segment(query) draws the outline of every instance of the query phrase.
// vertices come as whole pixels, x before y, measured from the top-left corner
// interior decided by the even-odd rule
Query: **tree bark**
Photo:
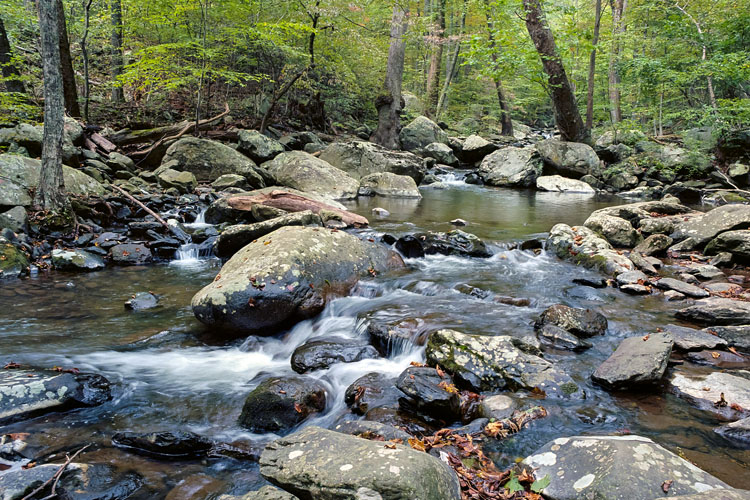
[[[467,0],[464,0],[460,21],[459,20],[458,38],[455,43],[452,56],[450,57],[445,79],[437,104],[435,116],[437,121],[446,107],[447,96],[452,82],[458,73],[461,43],[460,37],[464,34],[467,9]]]
[[[557,126],[564,141],[587,142],[591,139],[589,131],[585,128],[568,78],[555,44],[551,30],[547,26],[540,0],[523,0],[526,16],[525,20],[527,29],[541,59],[544,70],[548,77],[548,83],[554,110]]]
[[[404,104],[402,94],[402,87],[405,53],[405,45],[404,36],[408,27],[408,12],[407,7],[403,6],[397,0],[394,4],[390,35],[390,43],[387,62],[386,75],[383,94],[376,98],[375,105],[378,112],[378,127],[370,140],[389,149],[398,149],[400,145],[398,136],[400,125],[400,117]]]
[[[626,0],[610,0],[610,4],[612,11],[613,20],[612,47],[610,53],[608,73],[610,108],[611,121],[618,124],[622,119],[620,100],[620,78],[617,66],[619,59],[619,37],[625,30],[624,17],[626,5]]]
[[[430,40],[432,47],[426,87],[427,104],[426,109],[428,116],[433,117],[437,109],[440,89],[440,78],[443,54],[443,45],[446,25],[445,18],[446,0],[437,0],[435,12],[434,27],[431,33]]]
[[[122,11],[121,0],[111,0],[111,17],[112,29],[110,37],[111,49],[111,69],[114,86],[112,90],[111,97],[112,101],[116,103],[120,103],[124,101],[124,95],[123,90],[118,81],[123,72],[123,67],[124,61],[122,45],[123,32],[122,19]]]
[[[55,4],[59,38],[59,58],[61,69],[64,96],[65,110],[71,116],[76,117],[80,117],[81,113],[78,101],[77,91],[71,57],[64,10],[62,0],[56,0]]]
[[[62,165],[62,149],[64,118],[63,78],[61,70],[60,57],[58,13],[58,0],[38,0],[44,87],[44,129],[42,153],[42,162],[39,183],[35,193],[34,204],[43,210],[60,211],[67,209],[68,202],[65,192]]]
[[[484,6],[487,25],[488,38],[491,50],[490,52],[495,74],[493,80],[496,90],[496,94],[498,98],[498,103],[501,110],[501,135],[508,136],[513,136],[514,133],[513,128],[510,107],[506,99],[501,79],[497,76],[499,69],[497,62],[498,58],[496,50],[500,50],[496,46],[493,32],[494,26],[491,17],[491,9],[489,0],[485,0]]]
[[[588,76],[587,95],[586,128],[590,131],[593,125],[594,91],[595,77],[596,52],[599,36],[601,17],[601,0],[596,0],[595,5],[595,23],[592,44],[593,45],[590,56]]]
[[[0,66],[2,69],[2,74],[7,92],[11,92],[25,94],[25,87],[23,83],[19,78],[20,74],[12,62],[12,55],[10,43],[4,25],[2,18],[0,18]]]
[[[84,68],[84,110],[83,115],[85,123],[89,121],[90,84],[89,69],[89,61],[87,47],[87,40],[89,31],[90,15],[90,8],[93,0],[84,0],[85,27],[83,36],[81,40],[81,46]]]

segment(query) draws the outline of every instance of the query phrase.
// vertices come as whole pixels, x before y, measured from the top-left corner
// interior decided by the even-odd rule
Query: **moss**
[[[563,384],[559,387],[565,395],[568,396],[578,392],[579,388],[574,382],[570,382]]]

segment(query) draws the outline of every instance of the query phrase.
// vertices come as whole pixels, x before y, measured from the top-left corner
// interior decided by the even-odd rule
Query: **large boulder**
[[[609,242],[599,236],[588,228],[579,226],[571,227],[565,224],[557,224],[551,230],[546,242],[546,249],[559,257],[590,268],[594,268],[610,275],[617,275],[634,269],[634,265],[630,260],[613,249]]]
[[[241,426],[255,432],[273,432],[288,431],[308,418],[323,411],[326,405],[326,393],[325,386],[319,381],[313,377],[290,376],[286,377],[272,377],[260,383],[246,398],[239,420]]]
[[[727,298],[711,297],[698,300],[692,305],[674,313],[677,318],[705,325],[745,325],[750,324],[750,303],[742,301],[734,300]]]
[[[336,142],[327,147],[320,155],[321,159],[344,171],[352,177],[358,179],[374,173],[388,172],[412,177],[418,185],[423,179],[426,172],[426,168],[422,159],[412,153],[406,152],[392,151],[370,142],[360,141],[352,141],[350,142]]]
[[[249,185],[255,188],[262,188],[266,185],[254,162],[242,154],[228,146],[216,141],[191,137],[183,137],[169,147],[162,161],[162,166],[167,165],[174,170],[185,171],[193,173],[198,181],[213,181],[225,174],[235,174],[244,176],[247,180]]]
[[[438,164],[440,164],[451,166],[456,166],[459,162],[453,151],[447,144],[439,142],[435,142],[427,145],[424,149],[424,156],[434,159]]]
[[[708,374],[695,374],[678,371],[671,376],[670,385],[674,393],[700,409],[715,413],[728,420],[735,420],[750,416],[750,372],[744,371],[739,371],[732,374],[724,372],[714,371]]]
[[[705,244],[723,232],[750,228],[750,206],[732,204],[715,208],[708,212],[700,216],[691,218],[684,222],[678,224],[672,236],[677,242],[688,238],[692,238],[697,246]]]
[[[497,145],[477,135],[471,135],[463,141],[460,150],[456,151],[458,156],[462,162],[472,164],[483,160],[488,155],[498,149]]]
[[[533,148],[507,147],[496,151],[484,157],[477,172],[485,184],[496,186],[509,186],[528,187],[534,185],[537,178],[541,173],[541,163],[535,159]]]
[[[631,147],[637,145],[635,144],[647,138],[644,133],[638,130],[618,130],[614,131],[610,130],[603,133],[596,141],[595,145],[597,149],[601,148],[603,149],[613,145],[624,144]]]
[[[30,206],[32,201],[29,192],[38,185],[42,161],[9,154],[0,154],[0,206]],[[105,189],[103,185],[89,175],[67,166],[63,166],[63,175],[66,191],[71,194],[80,196],[101,195],[105,193]]]
[[[302,151],[292,151],[280,154],[270,161],[262,165],[278,185],[290,187],[305,192],[315,193],[335,200],[356,198],[360,184],[345,172],[322,160]]]
[[[16,233],[27,232],[28,230],[28,217],[26,209],[22,206],[16,206],[6,211],[2,212],[2,207],[0,207],[0,229],[7,228]],[[25,190],[23,192],[25,195]]]
[[[750,261],[750,230],[735,230],[725,232],[720,234],[706,245],[704,252],[707,255],[714,255],[723,252],[731,252],[733,260],[745,263]]]
[[[322,226],[322,220],[319,215],[315,214],[308,210],[304,210],[306,211],[290,213],[264,221],[248,224],[242,224],[230,226],[223,230],[219,235],[214,245],[215,250],[217,255],[221,257],[230,257],[246,245],[282,227],[291,226]]]
[[[426,453],[401,445],[386,447],[383,442],[372,441],[317,427],[308,427],[296,433],[268,444],[261,455],[260,470],[263,477],[303,500],[373,499],[406,500],[460,500],[461,496],[459,483],[454,472],[440,460]]]
[[[238,150],[255,162],[259,164],[263,163],[272,159],[279,154],[284,153],[284,146],[277,141],[255,130],[240,130],[238,136]]]
[[[376,196],[402,198],[421,198],[421,194],[414,180],[410,177],[403,175],[399,175],[388,172],[370,174],[362,178],[360,182],[359,193],[360,196]]]
[[[584,222],[584,226],[594,231],[604,237],[608,242],[617,247],[624,247],[629,248],[633,247],[639,243],[641,239],[641,235],[633,227],[631,223],[620,217],[595,212]]]
[[[95,374],[29,370],[25,369],[0,369],[0,423],[22,420],[49,412],[64,411],[73,408],[100,405],[111,398],[110,384],[104,377]]]
[[[592,375],[592,380],[609,389],[625,389],[644,384],[651,384],[659,381],[664,375],[674,342],[672,336],[667,333],[656,333],[650,335],[626,338],[622,341],[615,352],[605,361],[600,365]]]
[[[421,153],[430,143],[439,143],[448,144],[448,136],[435,122],[424,116],[419,116],[410,123],[401,129],[399,133],[399,139],[404,150],[416,153]]]
[[[549,478],[551,483],[544,490],[544,498],[551,500],[573,500],[586,499],[609,500],[650,500],[666,497],[663,484],[670,479],[669,497],[718,490],[731,489],[728,485],[645,437],[630,435],[626,436],[576,436],[559,438],[549,442],[526,459],[524,463],[534,468],[533,476],[537,479]]]
[[[269,330],[292,321],[311,317],[323,309],[327,301],[335,296],[348,293],[361,276],[383,272],[390,268],[404,266],[401,258],[384,246],[362,240],[346,232],[296,226],[283,227],[244,247],[224,265],[214,281],[196,294],[192,300],[193,311],[198,319],[207,325],[247,331]]]
[[[536,185],[537,189],[544,191],[571,193],[578,193],[582,194],[593,195],[596,193],[595,189],[585,182],[575,179],[559,176],[561,175],[553,175],[549,176],[541,176],[536,179]]]
[[[525,352],[516,346],[518,340],[508,336],[482,336],[465,334],[452,330],[441,330],[432,334],[428,340],[426,351],[427,364],[438,366],[453,374],[458,382],[477,391],[505,389],[516,390],[524,389],[541,391],[549,397],[565,397],[578,392],[579,388],[568,375],[558,369],[551,362]]]
[[[585,175],[590,174],[594,175],[599,171],[600,161],[594,150],[589,145],[581,143],[567,142],[556,139],[547,139],[537,143],[536,148],[544,162],[548,166],[556,173],[566,177],[579,178]]]

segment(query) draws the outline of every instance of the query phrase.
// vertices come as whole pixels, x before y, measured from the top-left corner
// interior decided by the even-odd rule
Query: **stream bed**
[[[478,335],[533,335],[533,321],[546,307],[558,303],[597,309],[610,320],[607,335],[590,339],[595,346],[584,353],[546,352],[544,356],[570,374],[587,395],[583,400],[520,400],[520,406],[542,403],[551,414],[510,439],[486,444],[484,451],[502,467],[528,455],[553,438],[581,434],[633,433],[647,436],[733,486],[750,490],[750,450],[738,448],[712,431],[720,422],[662,390],[611,394],[592,384],[589,376],[625,336],[644,335],[673,321],[674,306],[661,296],[632,297],[611,288],[597,289],[573,284],[573,278],[600,276],[543,253],[510,249],[512,244],[547,232],[555,223],[581,224],[594,209],[623,203],[622,199],[478,187],[447,178],[440,188],[424,187],[422,200],[363,198],[346,204],[348,209],[370,218],[371,231],[401,235],[422,230],[443,231],[452,230],[451,219],[462,218],[469,223],[465,229],[490,243],[495,255],[487,260],[438,256],[407,260],[408,271],[362,280],[350,296],[332,301],[321,314],[271,338],[227,338],[199,324],[189,307],[192,296],[218,273],[222,262],[199,251],[185,251],[179,260],[161,266],[112,268],[86,274],[50,272],[32,278],[3,283],[0,293],[0,360],[42,367],[60,366],[98,373],[113,381],[113,400],[100,406],[45,416],[0,428],[0,433],[29,432],[29,444],[41,454],[94,444],[78,458],[82,462],[104,462],[123,474],[133,470],[144,476],[144,486],[133,498],[163,498],[179,481],[200,473],[212,477],[219,492],[240,494],[264,484],[256,464],[225,457],[174,463],[143,458],[112,447],[111,435],[123,431],[189,430],[218,441],[257,451],[274,436],[251,434],[236,424],[245,398],[264,374],[293,374],[289,358],[296,347],[315,337],[362,337],[368,320],[412,320],[423,333],[446,327]],[[397,376],[413,361],[424,361],[424,347],[408,343],[395,349],[391,357],[337,365],[310,374],[325,383],[330,392],[326,412],[306,424],[329,426],[341,418],[354,418],[343,401],[345,387],[372,370]],[[125,310],[122,303],[141,290],[161,296],[159,308],[138,312]],[[529,306],[504,305],[460,292],[467,285],[508,297],[528,299]],[[371,214],[374,207],[383,207],[391,213],[383,218]]]

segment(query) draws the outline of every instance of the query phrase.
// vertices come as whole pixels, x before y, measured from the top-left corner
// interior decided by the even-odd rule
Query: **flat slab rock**
[[[534,475],[538,479],[548,476],[551,480],[550,484],[544,491],[544,497],[549,500],[572,500],[585,499],[608,500],[649,500],[665,497],[661,486],[668,478],[673,481],[669,491],[670,495],[690,495],[715,490],[732,490],[728,485],[645,437],[631,436],[579,436],[558,438],[546,444],[534,454],[525,459],[524,463],[535,468]]]
[[[737,371],[733,374],[722,372],[712,372],[707,375],[686,373],[678,371],[673,374],[670,382],[672,391],[680,397],[687,400],[696,407],[715,413],[727,419],[734,420],[750,416],[750,372],[744,371]],[[719,404],[722,398],[722,393],[726,404]]]
[[[312,426],[267,445],[260,458],[260,472],[266,479],[303,500],[334,500],[342,498],[404,500],[461,500],[460,487],[455,473],[437,458],[402,445],[387,448],[383,442],[371,441]]]
[[[611,389],[624,389],[636,385],[656,382],[662,378],[666,369],[673,345],[672,335],[666,333],[658,333],[628,338],[622,341],[614,353],[598,367],[592,375],[592,381]]]
[[[713,335],[705,331],[671,324],[668,324],[663,330],[671,335],[674,341],[674,350],[684,352],[697,351],[705,349],[713,349],[726,347],[728,342],[716,335]]]
[[[711,297],[697,301],[692,305],[675,313],[677,318],[707,325],[743,325],[750,324],[750,302],[746,302],[732,299]]]
[[[710,296],[709,292],[697,286],[672,278],[663,278],[655,282],[656,287],[663,290],[671,290],[676,291],[690,297],[697,298],[704,298]]]

